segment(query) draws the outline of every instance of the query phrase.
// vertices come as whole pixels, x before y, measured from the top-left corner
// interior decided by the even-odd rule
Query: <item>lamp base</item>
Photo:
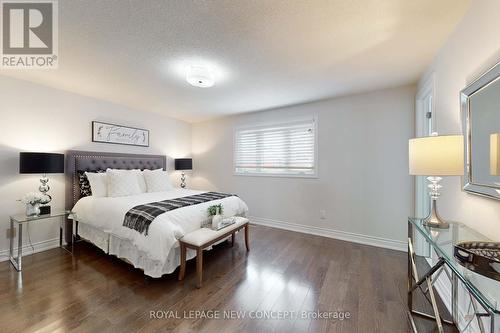
[[[186,188],[186,177],[184,172],[182,172],[181,175],[181,183],[180,185],[182,189]]]
[[[445,221],[442,219],[437,211],[437,203],[436,199],[433,198],[431,202],[431,211],[429,215],[425,218],[423,224],[426,226],[433,228],[445,229],[449,228],[449,223]]]
[[[49,180],[47,176],[44,174],[40,180],[41,185],[39,186],[39,190],[42,194],[43,195],[47,197],[47,199],[40,207],[40,214],[42,215],[46,215],[51,214],[51,207],[52,206],[48,205],[51,201],[52,199],[48,192],[51,189],[48,185]]]

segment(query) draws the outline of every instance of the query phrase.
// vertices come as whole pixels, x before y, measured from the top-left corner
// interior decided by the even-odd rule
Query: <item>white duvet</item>
[[[190,232],[200,228],[202,223],[207,220],[207,208],[212,205],[222,203],[225,216],[246,214],[248,210],[247,204],[238,197],[234,196],[199,204],[176,209],[159,215],[149,226],[148,235],[142,234],[135,230],[123,226],[124,216],[130,209],[137,205],[182,197],[203,193],[207,191],[201,191],[182,189],[174,189],[166,192],[146,193],[123,197],[85,197],[79,200],[72,210],[76,215],[77,221],[99,228],[120,238],[130,240],[137,249],[146,253],[151,260],[165,261],[173,247],[178,246],[177,240]]]

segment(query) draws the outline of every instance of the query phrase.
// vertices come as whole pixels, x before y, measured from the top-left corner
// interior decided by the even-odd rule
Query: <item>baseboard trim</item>
[[[331,238],[352,242],[360,244],[373,246],[406,252],[407,250],[407,243],[403,241],[389,239],[373,236],[359,234],[337,230],[291,223],[265,218],[250,216],[249,218],[252,223],[259,225],[281,229],[302,233]]]
[[[59,238],[52,239],[46,240],[40,242],[32,243],[32,246],[28,244],[23,246],[22,249],[23,257],[36,253],[41,252],[58,247],[59,247]],[[0,251],[0,262],[7,261],[9,258],[9,249]],[[15,251],[17,251],[17,244],[15,247]]]

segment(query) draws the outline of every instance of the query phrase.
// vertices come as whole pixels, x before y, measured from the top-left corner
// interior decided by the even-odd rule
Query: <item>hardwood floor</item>
[[[23,274],[18,274],[7,261],[0,264],[0,332],[136,332],[353,332],[410,332],[406,313],[406,254],[394,251],[259,226],[250,226],[251,251],[247,254],[242,233],[237,234],[234,248],[225,243],[204,254],[204,280],[202,289],[196,289],[195,261],[191,259],[187,265],[185,281],[177,282],[177,272],[159,279],[145,278],[142,272],[86,243],[78,243],[74,258],[59,248],[23,258]],[[305,318],[271,319],[253,319],[248,317],[263,315],[261,310],[276,314],[293,311],[314,315],[314,311],[342,311],[350,313],[350,318],[342,320]],[[196,317],[197,309],[207,316],[217,310],[222,318],[223,311],[247,311],[242,319],[179,318],[159,319],[151,318],[151,311],[157,317],[163,314]],[[425,331],[433,331],[433,325],[418,322]]]

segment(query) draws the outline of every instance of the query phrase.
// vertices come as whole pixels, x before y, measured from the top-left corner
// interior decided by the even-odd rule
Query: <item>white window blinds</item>
[[[235,131],[234,146],[234,165],[236,174],[282,175],[299,176],[316,176],[316,122],[314,118],[310,118],[298,121],[261,126],[239,128]]]

